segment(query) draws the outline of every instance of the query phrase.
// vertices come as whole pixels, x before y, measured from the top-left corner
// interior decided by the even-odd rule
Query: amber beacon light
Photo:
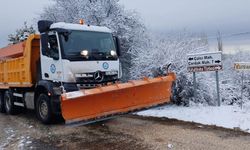
[[[79,22],[79,24],[83,25],[84,24],[84,20],[82,19],[80,19]]]

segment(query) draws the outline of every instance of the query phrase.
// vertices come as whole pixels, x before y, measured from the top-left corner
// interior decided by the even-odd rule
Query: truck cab
[[[118,81],[122,75],[120,61],[119,62],[120,50],[119,39],[112,35],[112,31],[106,27],[102,27],[80,24],[58,23],[43,20],[38,22],[38,28],[41,35],[40,60],[41,71],[40,78],[44,81],[48,81],[60,84],[66,92],[75,91],[79,89],[87,89],[92,88],[112,82]]]

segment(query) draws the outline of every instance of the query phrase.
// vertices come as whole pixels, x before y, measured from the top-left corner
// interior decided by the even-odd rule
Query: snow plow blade
[[[62,115],[65,120],[66,124],[69,124],[79,122],[86,122],[116,115],[123,114],[144,109],[170,102],[171,93],[172,85],[176,78],[175,73],[170,73],[167,76],[150,79],[139,80],[135,81],[130,81],[127,83],[122,83],[110,85],[93,89],[83,90],[72,92],[62,94],[61,99],[61,103]]]

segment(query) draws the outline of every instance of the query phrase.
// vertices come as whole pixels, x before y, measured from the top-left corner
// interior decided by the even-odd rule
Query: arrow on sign
[[[216,63],[220,63],[222,61],[218,60],[216,61],[214,62]]]
[[[220,70],[223,68],[219,66],[217,67],[215,67],[215,69]]]
[[[194,60],[194,58],[190,58],[188,59],[189,61]]]

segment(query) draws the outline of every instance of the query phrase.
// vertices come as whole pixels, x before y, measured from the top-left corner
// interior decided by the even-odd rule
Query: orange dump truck
[[[165,76],[151,79],[147,79],[122,83],[117,82],[121,77],[121,67],[119,59],[120,51],[119,39],[112,35],[111,30],[105,27],[92,26],[80,24],[54,23],[50,21],[40,20],[38,24],[40,35],[30,35],[26,41],[0,49],[0,112],[10,114],[16,114],[22,107],[28,109],[35,110],[39,120],[46,124],[52,122],[57,116],[61,116],[65,119],[66,123],[72,123],[84,121],[87,122],[115,115],[122,114],[159,105],[170,101],[172,85],[175,79],[175,74],[171,73]]]

